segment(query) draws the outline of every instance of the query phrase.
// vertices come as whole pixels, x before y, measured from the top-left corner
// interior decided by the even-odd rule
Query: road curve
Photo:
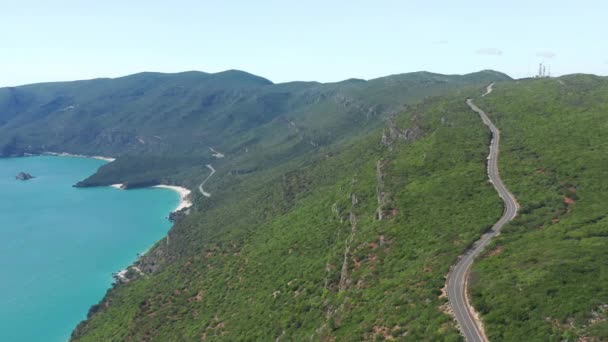
[[[213,176],[213,175],[216,171],[211,164],[207,164],[206,167],[211,171],[210,173],[203,181],[199,186],[198,188],[201,194],[206,197],[211,197],[211,194],[205,191],[204,191],[203,187],[205,183],[209,180],[209,178]]]
[[[475,312],[468,299],[467,288],[468,273],[474,260],[490,242],[493,237],[499,234],[502,227],[517,215],[518,204],[515,198],[507,189],[500,178],[497,164],[500,139],[500,132],[483,111],[474,104],[469,98],[466,103],[474,111],[479,114],[483,122],[491,131],[492,137],[489,154],[487,158],[487,172],[490,181],[504,202],[505,208],[502,216],[488,232],[484,233],[478,241],[461,257],[448,276],[447,293],[454,315],[466,340],[470,342],[488,341],[483,328],[475,317]],[[493,84],[490,84],[482,97],[491,93]]]

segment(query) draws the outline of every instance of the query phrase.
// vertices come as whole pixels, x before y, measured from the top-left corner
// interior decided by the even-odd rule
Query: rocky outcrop
[[[255,170],[253,169],[233,169],[229,171],[230,176],[231,175],[240,175],[249,174],[255,172]]]
[[[175,223],[187,216],[190,212],[190,208],[188,207],[178,210],[174,211],[169,214],[168,219],[170,222]]]
[[[381,141],[390,150],[392,150],[393,146],[397,141],[402,140],[408,142],[413,142],[421,138],[424,134],[424,132],[416,122],[415,118],[412,119],[412,124],[410,128],[406,129],[400,129],[395,122],[393,117],[387,120],[387,126],[383,130]]]
[[[357,100],[351,96],[341,93],[335,93],[332,98],[333,102],[347,109],[359,112],[364,113],[367,120],[377,116],[383,112],[384,108],[378,104],[372,105],[361,102]]]
[[[377,197],[378,207],[376,211],[378,220],[382,220],[384,216],[384,207],[386,204],[386,194],[384,190],[384,184],[383,180],[384,176],[382,168],[383,168],[383,164],[382,160],[378,160],[376,164],[376,191]]]
[[[385,191],[384,180],[385,174],[383,169],[385,165],[385,161],[379,159],[376,164],[376,190],[377,200],[378,206],[376,210],[376,218],[380,221],[386,218],[393,217],[396,213],[396,209],[393,202],[391,194],[386,190]]]
[[[31,179],[35,177],[28,173],[24,172],[20,172],[15,178],[18,180],[26,181]]]
[[[353,242],[355,235],[357,231],[357,218],[354,212],[355,208],[358,203],[358,199],[354,193],[350,194],[351,200],[351,209],[349,215],[349,222],[351,227],[351,231],[349,236],[345,242],[345,248],[344,253],[343,264],[341,268],[340,278],[338,288],[339,292],[343,292],[350,286],[352,281],[348,271],[349,269],[348,261],[350,257],[351,253],[350,247]]]

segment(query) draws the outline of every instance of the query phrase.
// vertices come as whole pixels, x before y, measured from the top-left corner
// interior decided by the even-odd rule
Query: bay
[[[85,317],[90,306],[99,302],[112,283],[111,274],[124,268],[135,260],[137,253],[144,252],[167,233],[171,223],[165,218],[179,201],[179,194],[166,189],[150,188],[125,191],[109,187],[85,188],[73,188],[72,185],[94,173],[105,161],[85,158],[40,156],[34,157],[0,159],[0,341],[67,341],[74,327]],[[37,177],[27,181],[16,180],[15,176],[22,171]]]

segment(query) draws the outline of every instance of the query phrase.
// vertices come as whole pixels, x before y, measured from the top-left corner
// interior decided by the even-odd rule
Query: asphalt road
[[[211,194],[207,192],[204,191],[203,186],[216,171],[213,167],[212,165],[208,164],[205,166],[211,171],[209,175],[203,181],[199,186],[199,190],[202,195],[206,197],[211,197]]]
[[[455,317],[466,340],[470,342],[477,341],[488,341],[483,328],[477,322],[474,316],[474,310],[468,300],[467,291],[467,281],[469,271],[474,260],[483,250],[489,243],[493,237],[499,234],[503,226],[510,221],[517,215],[518,205],[514,197],[508,190],[503,183],[500,177],[497,163],[500,139],[500,132],[483,111],[475,105],[471,99],[467,99],[467,104],[472,110],[479,114],[482,120],[492,133],[492,138],[490,146],[490,151],[487,161],[487,171],[489,179],[504,202],[505,208],[502,216],[489,231],[482,235],[480,239],[463,255],[450,273],[448,280],[447,292],[449,301],[452,307]],[[493,84],[491,84],[482,96],[485,96],[491,93]]]

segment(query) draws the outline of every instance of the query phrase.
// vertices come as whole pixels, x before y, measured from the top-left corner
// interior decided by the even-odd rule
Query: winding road
[[[465,254],[461,256],[458,262],[449,274],[447,282],[447,294],[455,317],[466,340],[470,342],[477,341],[488,341],[482,326],[469,300],[467,293],[467,283],[469,271],[474,260],[490,242],[492,238],[499,234],[502,227],[517,216],[518,204],[515,198],[504,185],[500,177],[497,163],[500,139],[500,132],[484,112],[473,103],[472,99],[468,99],[466,104],[474,111],[479,114],[484,124],[490,129],[492,136],[489,155],[487,159],[487,171],[489,179],[505,204],[505,208],[502,216],[489,231],[482,235]],[[492,91],[494,84],[490,84],[483,96],[489,95]]]
[[[211,197],[211,194],[207,192],[204,191],[203,186],[216,171],[211,164],[207,164],[206,167],[211,171],[209,175],[203,181],[199,186],[198,188],[201,194],[206,197]]]

